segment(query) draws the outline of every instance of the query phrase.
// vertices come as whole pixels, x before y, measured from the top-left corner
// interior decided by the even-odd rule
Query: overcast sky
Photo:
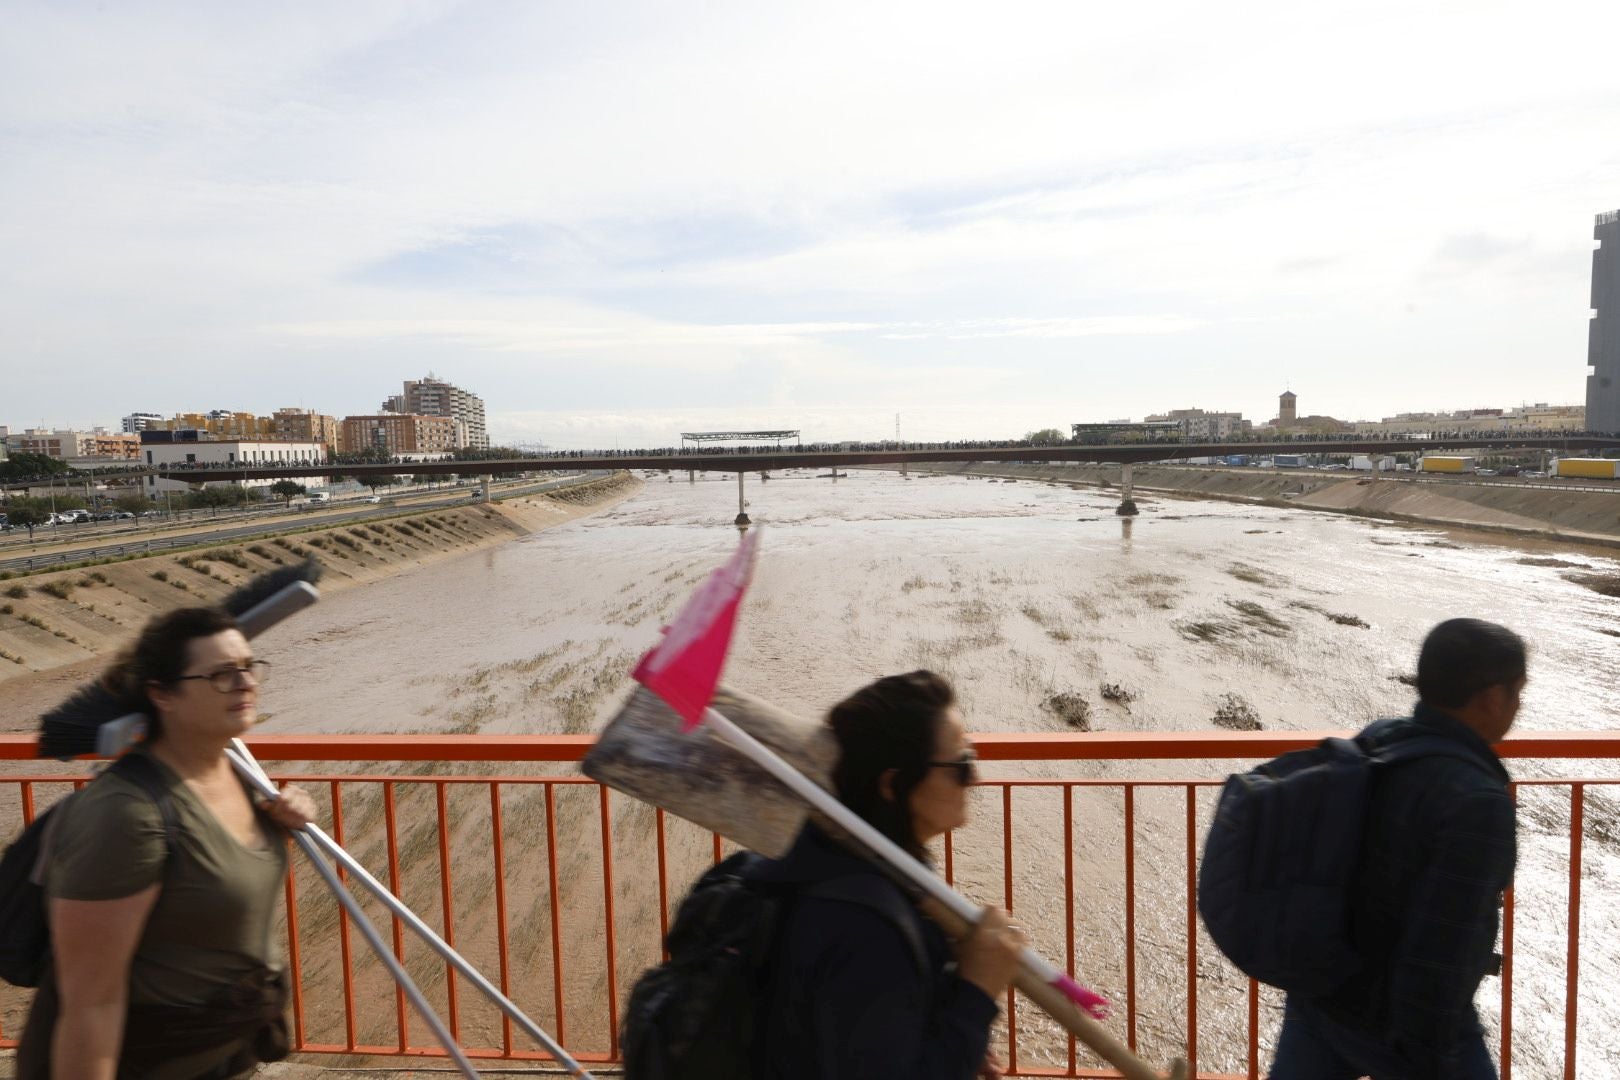
[[[1620,4],[1562,2],[1137,4],[729,3],[21,3],[0,13],[0,425],[114,425],[125,412],[310,407],[337,414],[371,411],[404,379],[432,371],[485,397],[495,439],[567,446],[666,443],[688,427],[793,426],[810,438],[882,437],[900,413],[908,437],[989,437],[1195,405],[1269,419],[1284,387],[1300,394],[1300,411],[1355,419],[1419,409],[1583,402],[1593,214],[1620,207]]]

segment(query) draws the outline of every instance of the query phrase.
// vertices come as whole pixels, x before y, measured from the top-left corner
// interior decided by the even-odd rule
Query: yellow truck
[[[1438,473],[1459,474],[1472,473],[1476,470],[1476,458],[1471,456],[1430,455],[1421,458],[1421,472]]]
[[[1569,478],[1602,479],[1610,480],[1620,478],[1620,459],[1592,458],[1568,458],[1557,460],[1555,476]]]

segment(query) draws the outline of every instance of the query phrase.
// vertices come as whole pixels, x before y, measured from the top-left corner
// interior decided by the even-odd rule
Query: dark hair
[[[899,846],[920,859],[926,856],[912,825],[908,797],[925,776],[935,753],[944,710],[956,702],[955,692],[946,678],[924,669],[887,677],[865,686],[833,707],[826,720],[839,742],[840,756],[832,777],[839,800]],[[892,799],[885,798],[879,783],[884,773],[893,769]]]
[[[1508,628],[1479,619],[1459,618],[1440,623],[1429,632],[1422,645],[1417,667],[1417,687],[1420,698],[1425,704],[1439,708],[1456,708],[1464,706],[1480,692],[1494,686],[1514,683],[1525,677],[1527,668],[1526,646],[1521,638]]]
[[[148,693],[149,684],[171,685],[181,676],[189,658],[189,647],[192,641],[239,628],[233,616],[219,608],[183,608],[162,615],[149,622],[134,642],[122,652],[102,679],[107,689],[125,699],[133,710],[145,712],[149,719],[148,742],[161,736],[161,718]]]

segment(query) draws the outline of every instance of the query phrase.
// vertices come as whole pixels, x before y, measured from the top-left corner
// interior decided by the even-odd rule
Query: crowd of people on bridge
[[[1591,431],[1521,431],[1438,429],[1419,434],[1283,432],[1246,432],[1218,438],[1184,437],[1177,433],[1145,433],[1035,442],[1028,439],[920,441],[885,440],[766,444],[754,444],[525,451],[481,450],[477,455],[426,463],[441,468],[461,462],[468,463],[467,474],[477,473],[479,462],[605,460],[659,458],[679,459],[686,458],[793,454],[797,455],[865,453],[1042,449],[1153,444],[1232,445],[1283,445],[1302,442],[1358,443],[1384,441],[1411,442],[1416,449],[1426,442],[1477,440],[1477,445],[1510,447],[1526,440],[1615,438],[1620,442],[1620,434]],[[424,464],[421,460],[395,455],[386,457],[368,456],[345,462],[336,457],[322,466],[300,461],[271,461],[250,463],[182,462],[163,465],[158,472],[278,471],[294,475],[328,471],[341,464],[412,467]],[[113,462],[92,471],[98,477],[154,471],[153,467],[134,462]],[[42,484],[64,480],[64,473],[11,477],[4,482],[13,485]],[[83,470],[71,470],[67,475],[79,481],[91,474]]]

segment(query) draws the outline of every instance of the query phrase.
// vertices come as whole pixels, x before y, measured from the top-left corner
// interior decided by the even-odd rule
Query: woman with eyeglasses
[[[253,725],[268,663],[257,659],[231,616],[217,609],[176,610],[152,621],[104,678],[107,687],[150,718],[147,740],[131,753],[142,758],[102,774],[63,808],[45,842],[44,879],[52,952],[51,969],[35,998],[19,1048],[17,1076],[27,1080],[229,1080],[286,1054],[285,989],[275,938],[275,911],[288,868],[283,831],[312,821],[314,806],[307,793],[289,785],[276,801],[258,806],[232,770],[225,748]]]
[[[999,909],[987,909],[975,931],[952,946],[937,925],[921,916],[898,887],[872,863],[850,852],[811,822],[787,855],[762,869],[759,880],[793,898],[782,916],[756,1042],[760,1076],[778,1080],[856,1080],[860,1078],[952,1080],[1002,1075],[988,1044],[991,1027],[1025,941]],[[975,779],[973,754],[951,684],[936,673],[917,671],[877,680],[836,705],[827,717],[841,752],[832,778],[840,801],[913,856],[926,861],[929,842],[966,822],[967,788]]]

